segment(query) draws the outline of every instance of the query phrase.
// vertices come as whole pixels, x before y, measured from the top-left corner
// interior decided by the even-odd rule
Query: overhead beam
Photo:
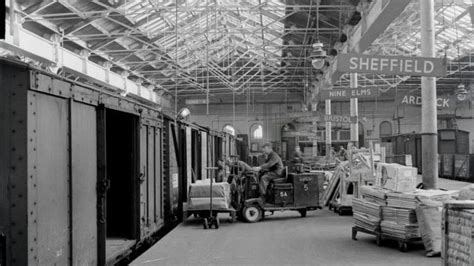
[[[368,49],[378,36],[382,34],[390,25],[404,10],[411,0],[388,0],[386,1],[372,1],[363,13],[364,15],[359,23],[351,29],[349,40],[344,45],[341,50],[341,53],[348,53],[350,52],[361,53]],[[337,62],[337,55],[332,62],[331,66],[325,73],[323,79],[319,82],[318,87],[327,88],[332,86],[344,73],[337,71],[337,65],[334,63]]]

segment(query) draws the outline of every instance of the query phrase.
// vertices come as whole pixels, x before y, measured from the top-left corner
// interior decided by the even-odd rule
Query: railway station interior
[[[5,0],[0,11],[0,210],[0,266],[29,265],[444,265],[474,265],[474,1],[466,0]]]

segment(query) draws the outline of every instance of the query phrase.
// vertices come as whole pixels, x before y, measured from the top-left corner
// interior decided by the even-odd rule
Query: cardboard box
[[[417,168],[413,167],[405,166],[399,164],[385,163],[378,163],[376,169],[376,179],[375,184],[376,186],[391,190],[397,192],[408,192],[415,191],[416,187],[417,177]]]

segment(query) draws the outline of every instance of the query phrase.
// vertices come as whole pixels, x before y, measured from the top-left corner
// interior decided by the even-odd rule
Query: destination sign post
[[[371,55],[350,53],[346,54],[339,54],[337,61],[337,70],[342,72],[355,73],[368,73],[392,75],[422,76],[435,77],[439,77],[446,76],[447,73],[446,60],[441,58],[421,57],[388,56]]]
[[[353,88],[349,89],[340,89],[322,90],[320,93],[322,99],[339,100],[348,100],[351,98],[371,98],[379,96],[379,89],[377,88]]]
[[[355,116],[351,116],[333,115],[322,115],[322,116],[321,120],[325,122],[342,123],[349,123],[347,124],[353,123],[357,123],[357,117]]]

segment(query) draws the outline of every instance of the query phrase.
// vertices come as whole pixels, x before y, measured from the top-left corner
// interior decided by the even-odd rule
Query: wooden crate
[[[449,201],[444,204],[443,212],[442,231],[442,265],[474,265],[474,201]]]

